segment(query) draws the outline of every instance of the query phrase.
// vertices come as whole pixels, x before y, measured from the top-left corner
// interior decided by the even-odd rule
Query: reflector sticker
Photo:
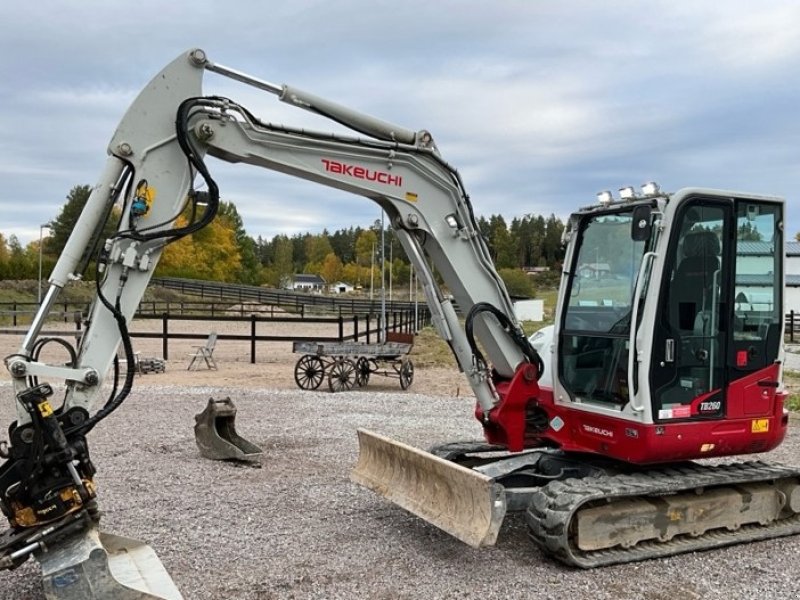
[[[563,427],[565,423],[564,422],[559,416],[555,416],[550,422],[550,425],[553,430],[557,432],[561,430]]]
[[[754,419],[751,424],[751,433],[763,433],[768,432],[769,428],[769,419]]]
[[[748,352],[745,350],[741,350],[736,353],[736,361],[737,367],[746,367],[748,363]]]
[[[711,443],[705,443],[707,444],[702,444],[700,451],[704,453],[713,450],[715,446],[715,444]]]
[[[658,414],[660,419],[670,419],[687,418],[691,416],[691,407],[688,405],[680,405],[669,409],[660,409]]]

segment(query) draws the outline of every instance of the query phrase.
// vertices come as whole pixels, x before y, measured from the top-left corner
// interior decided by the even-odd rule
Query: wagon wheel
[[[336,359],[330,368],[328,378],[329,388],[331,392],[336,392],[344,390],[349,390],[356,384],[357,374],[356,366],[350,359]]]
[[[364,357],[359,357],[356,363],[356,385],[359,387],[363,387],[367,385],[372,371],[370,360]]]
[[[304,355],[297,361],[294,371],[294,377],[297,384],[301,389],[310,390],[314,390],[318,388],[323,380],[325,367],[322,361],[319,357],[312,355]]]
[[[409,359],[403,361],[399,371],[399,376],[401,389],[405,390],[412,384],[414,376],[414,369],[413,362]]]

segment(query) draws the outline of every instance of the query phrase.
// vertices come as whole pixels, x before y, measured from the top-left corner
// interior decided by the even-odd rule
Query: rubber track
[[[665,542],[646,541],[629,548],[617,547],[587,552],[581,550],[571,542],[569,535],[571,522],[579,508],[588,502],[606,499],[639,498],[663,496],[700,488],[723,486],[800,477],[800,469],[755,461],[714,466],[691,465],[683,467],[651,471],[634,474],[554,481],[536,491],[526,512],[530,538],[547,554],[567,564],[583,568],[590,568],[614,564],[632,562],[742,543],[775,538],[800,533],[800,513],[764,526],[756,524],[745,525],[737,530],[716,529],[697,537],[682,535]]]

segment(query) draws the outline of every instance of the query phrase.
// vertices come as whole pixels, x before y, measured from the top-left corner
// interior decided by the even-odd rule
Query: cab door
[[[777,375],[764,374],[770,387],[748,380],[749,376],[761,377],[760,373],[777,359],[781,331],[782,263],[783,242],[780,229],[781,205],[775,202],[706,197],[688,199],[677,212],[669,247],[659,303],[660,313],[653,330],[654,352],[650,375],[654,421],[659,422],[720,418],[770,413]]]

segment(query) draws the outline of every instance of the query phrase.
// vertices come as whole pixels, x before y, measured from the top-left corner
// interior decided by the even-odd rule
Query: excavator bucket
[[[211,398],[203,411],[195,416],[196,423],[194,428],[196,442],[202,456],[214,460],[236,460],[250,462],[259,462],[262,454],[261,448],[243,438],[237,434],[234,423],[237,410],[229,397],[222,400],[215,400]]]
[[[359,428],[359,459],[351,474],[352,481],[370,489],[473,547],[494,545],[506,512],[506,500],[503,488],[489,477],[407,445]]]
[[[183,600],[182,596],[152,548],[139,541],[101,532],[93,526],[80,534],[46,548],[47,550],[36,555],[42,569],[45,597],[49,600],[106,600],[112,598],[116,600]]]

